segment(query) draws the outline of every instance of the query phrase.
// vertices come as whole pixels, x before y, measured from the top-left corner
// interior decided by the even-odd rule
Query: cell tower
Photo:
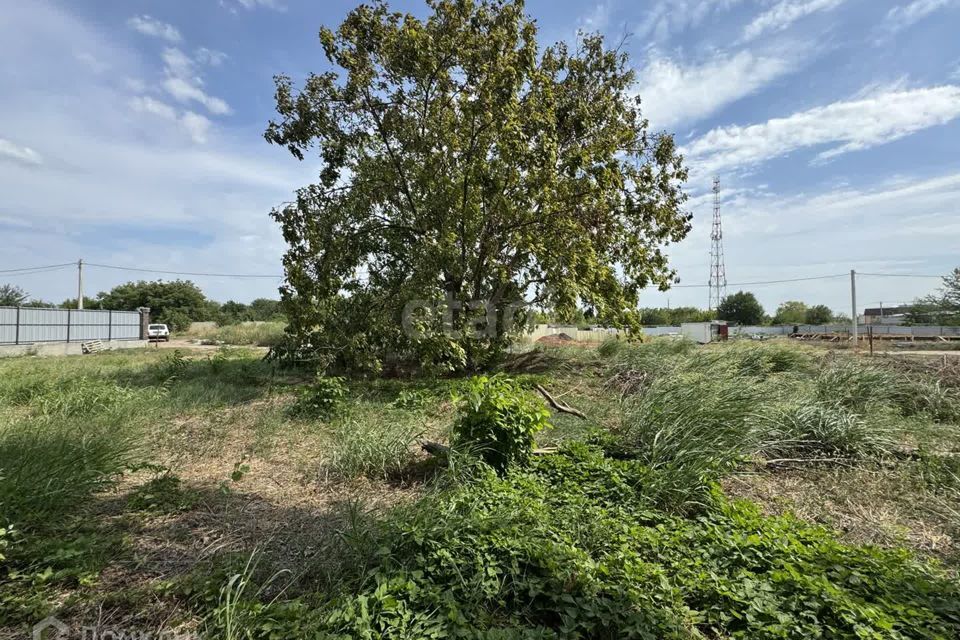
[[[722,299],[726,294],[727,282],[726,278],[722,237],[722,229],[720,207],[720,180],[716,176],[713,183],[714,203],[714,210],[711,237],[711,269],[709,283],[709,297],[708,308],[712,310],[718,308]]]

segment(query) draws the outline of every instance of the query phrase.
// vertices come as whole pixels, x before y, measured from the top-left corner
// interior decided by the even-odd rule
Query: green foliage
[[[328,377],[318,373],[312,384],[301,389],[296,402],[291,409],[293,414],[300,417],[311,418],[329,419],[335,416],[340,410],[347,391],[342,377]]]
[[[807,315],[810,310],[805,303],[798,301],[788,301],[779,305],[773,319],[773,324],[801,324],[805,322]]]
[[[677,326],[682,323],[699,322],[705,322],[715,319],[716,315],[713,311],[705,310],[694,307],[674,307],[670,308],[641,308],[640,313],[643,326]]]
[[[151,311],[151,322],[170,324],[171,329],[180,331],[188,328],[190,321],[198,321],[207,319],[208,310],[207,301],[201,290],[191,281],[176,280],[168,282],[158,281],[130,282],[116,286],[108,292],[100,292],[97,303],[105,309],[122,310],[134,310],[140,307],[149,307]]]
[[[132,491],[128,501],[128,508],[133,510],[160,513],[174,513],[190,509],[197,503],[198,497],[195,493],[185,490],[182,485],[181,479],[167,470]]]
[[[684,518],[654,511],[642,492],[652,472],[636,461],[614,461],[583,445],[573,445],[559,454],[538,458],[527,468],[514,467],[502,477],[489,473],[428,496],[413,506],[400,508],[382,524],[367,527],[361,537],[361,556],[375,559],[369,569],[357,569],[339,595],[266,602],[246,590],[234,601],[231,627],[236,636],[348,638],[705,638],[952,638],[960,631],[960,586],[940,570],[918,562],[904,552],[843,545],[828,531],[789,517],[766,517],[747,503],[729,503],[716,491],[696,517]],[[223,634],[226,626],[222,619],[213,630]]]
[[[748,419],[764,396],[764,388],[759,384],[735,375],[726,375],[714,369],[706,371],[685,371],[657,378],[641,393],[627,399],[625,403],[618,449],[642,462],[657,474],[647,482],[645,490],[661,507],[674,509],[683,508],[702,499],[710,485],[757,448],[757,436]]]
[[[299,90],[288,76],[277,77],[276,104],[279,117],[267,127],[265,138],[301,159],[314,148],[320,150],[320,181],[299,190],[296,202],[273,212],[289,248],[284,258],[287,280],[281,291],[292,335],[299,346],[336,354],[336,367],[364,366],[375,372],[394,360],[408,364],[435,359],[445,366],[480,368],[500,353],[528,316],[523,308],[511,318],[503,309],[533,292],[534,303],[566,316],[582,305],[611,323],[636,329],[638,292],[647,285],[668,286],[674,276],[662,247],[685,238],[690,228],[681,186],[688,175],[671,135],[650,133],[641,112],[630,63],[621,49],[608,49],[600,35],[584,35],[574,48],[562,42],[542,49],[537,41],[537,26],[519,1],[436,0],[424,17],[392,13],[384,2],[361,6],[350,12],[338,29],[321,28],[320,39],[330,71],[309,75]],[[416,339],[400,327],[405,305],[418,300],[450,309],[452,317],[444,334],[442,311],[423,319],[430,335]],[[495,330],[478,336],[469,330],[477,315],[468,311],[470,300],[489,302],[496,310]]]
[[[99,309],[105,307],[101,307],[101,301],[97,298],[92,298],[84,295],[84,309]],[[56,306],[58,306],[63,309],[78,309],[77,298],[68,298]]]
[[[401,409],[419,409],[423,407],[427,399],[427,395],[422,390],[413,390],[403,389],[398,395],[396,399],[392,402],[392,406]]]
[[[716,311],[717,318],[743,325],[757,325],[762,324],[765,318],[765,312],[753,293],[741,291],[724,297]]]
[[[921,298],[914,303],[908,315],[911,323],[918,324],[960,325],[960,266],[949,275],[943,278],[943,285],[937,293]]]
[[[477,451],[485,461],[497,470],[502,471],[510,464],[526,462],[532,450],[536,433],[549,426],[549,413],[539,399],[533,397],[513,380],[499,375],[491,377],[474,377],[464,385],[460,415],[453,429],[454,446],[465,447]]]
[[[0,306],[21,306],[28,300],[29,294],[23,289],[15,285],[8,284],[0,285]]]
[[[816,325],[827,324],[835,320],[835,316],[832,310],[828,306],[820,304],[822,305],[815,305],[807,309],[805,314],[804,321],[807,324]]]

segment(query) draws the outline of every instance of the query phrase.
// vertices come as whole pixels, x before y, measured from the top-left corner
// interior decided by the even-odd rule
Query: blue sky
[[[738,283],[848,273],[943,274],[960,263],[960,0],[672,0],[583,2],[542,0],[526,4],[541,28],[541,42],[575,38],[576,29],[597,30],[618,41],[625,37],[650,127],[675,133],[691,168],[689,208],[694,215],[694,232],[669,251],[684,285],[704,285],[708,276],[712,175],[721,177],[728,281]],[[321,25],[336,26],[357,2],[276,0],[95,0],[66,2],[7,2],[0,16],[0,199],[1,269],[75,261],[191,272],[279,274],[284,244],[267,212],[316,176],[316,162],[302,162],[263,141],[262,132],[273,111],[273,74],[286,73],[296,78],[326,68],[316,35]],[[784,299],[801,299],[849,312],[849,279],[836,279],[751,287],[771,313]],[[908,301],[937,287],[937,279],[861,277],[858,283],[860,307]],[[279,278],[248,280],[196,277],[195,281],[217,300],[275,297]],[[0,277],[56,302],[75,293],[75,272],[68,270]],[[706,289],[686,287],[643,295],[644,305],[706,305]],[[153,276],[91,267],[84,272],[89,294],[132,278]],[[423,2],[392,2],[393,9],[423,14]]]

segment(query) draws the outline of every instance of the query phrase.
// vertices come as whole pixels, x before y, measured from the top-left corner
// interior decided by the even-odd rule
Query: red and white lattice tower
[[[711,236],[711,267],[709,283],[709,294],[708,309],[713,310],[719,307],[722,298],[726,296],[727,281],[726,277],[722,236],[722,229],[720,207],[720,180],[716,176],[713,183],[714,201],[714,209]]]

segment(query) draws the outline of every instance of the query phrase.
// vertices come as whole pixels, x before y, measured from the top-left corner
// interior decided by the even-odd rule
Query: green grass
[[[185,337],[230,345],[272,347],[280,343],[285,335],[286,324],[282,322],[244,322],[236,324],[223,326],[203,327],[192,329],[186,333]]]
[[[960,632],[960,590],[948,572],[903,550],[842,543],[840,534],[790,517],[765,517],[755,505],[732,502],[719,493],[716,482],[763,459],[839,460],[877,474],[892,465],[916,486],[917,512],[928,511],[960,528],[960,471],[955,460],[957,389],[920,372],[896,370],[779,341],[698,347],[682,341],[605,344],[598,349],[538,348],[535,372],[516,375],[524,388],[536,381],[589,417],[585,420],[554,412],[539,444],[560,444],[560,450],[511,465],[498,476],[462,450],[424,465],[418,437],[447,442],[459,414],[450,394],[469,387],[462,379],[354,379],[338,385],[336,412],[293,416],[295,400],[313,379],[312,372],[284,371],[252,350],[223,348],[212,354],[149,350],[59,359],[19,358],[0,362],[0,555],[0,624],[31,624],[51,612],[68,617],[100,602],[120,602],[120,591],[104,593],[107,575],[151,576],[122,589],[150,596],[130,599],[124,615],[139,616],[144,602],[167,603],[169,611],[190,612],[211,637],[735,638],[800,637],[951,638]],[[153,580],[168,573],[166,551],[197,548],[192,575]],[[250,538],[264,521],[285,523],[272,537]],[[904,441],[920,444],[919,453],[900,459]]]
[[[334,592],[311,592],[278,602],[249,596],[230,604],[230,627],[253,637],[272,632],[277,637],[413,638],[723,638],[950,638],[960,631],[960,586],[941,570],[916,561],[906,553],[843,545],[828,531],[788,517],[766,518],[748,503],[730,503],[714,492],[694,518],[678,517],[655,511],[640,489],[650,479],[650,470],[634,461],[614,461],[584,446],[574,446],[557,455],[538,459],[528,470],[514,470],[502,478],[490,472],[432,493],[416,504],[399,509],[382,521],[369,523],[358,538],[364,558]],[[241,571],[226,584],[253,578]],[[226,633],[223,622],[212,631]]]

